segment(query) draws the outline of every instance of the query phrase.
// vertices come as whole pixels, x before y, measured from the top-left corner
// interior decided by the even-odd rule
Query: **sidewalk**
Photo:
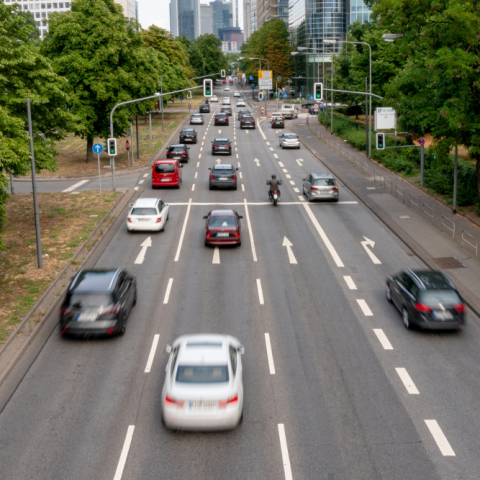
[[[338,138],[332,135],[313,117],[301,118],[290,124],[293,131],[298,133],[303,144],[327,167],[407,245],[429,268],[444,270],[456,285],[468,306],[480,317],[480,263],[477,259],[480,228],[462,215],[454,215],[451,209],[426,194],[420,189],[371,160]]]

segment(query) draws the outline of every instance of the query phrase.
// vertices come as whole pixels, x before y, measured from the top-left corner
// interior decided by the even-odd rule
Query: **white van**
[[[283,104],[281,107],[281,112],[284,118],[288,118],[292,119],[294,118],[298,118],[298,111],[295,105],[291,104]]]

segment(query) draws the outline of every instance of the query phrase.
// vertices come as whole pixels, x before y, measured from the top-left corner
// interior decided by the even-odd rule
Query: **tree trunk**
[[[87,163],[89,163],[93,162],[93,150],[94,138],[92,137],[87,137],[87,152],[86,159]]]

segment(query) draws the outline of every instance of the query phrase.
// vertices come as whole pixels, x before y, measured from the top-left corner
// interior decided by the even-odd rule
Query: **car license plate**
[[[452,320],[453,318],[453,316],[451,312],[447,311],[434,311],[432,312],[434,317],[435,318],[439,320]]]
[[[220,232],[222,233],[217,233],[217,237],[228,237],[229,235],[229,233]]]
[[[219,180],[225,181],[223,180],[228,180],[228,178],[226,177],[219,177]]]
[[[224,147],[218,147],[219,149],[223,150],[226,148]]]
[[[94,321],[97,319],[98,315],[97,313],[82,313],[77,317],[77,321]]]
[[[178,156],[174,157],[173,158],[173,159],[177,159],[178,160],[182,158]]]
[[[167,182],[171,180],[168,178],[164,178],[160,180],[162,181],[160,182]]]
[[[192,409],[197,410],[211,410],[215,408],[217,404],[217,402],[213,401],[192,401],[190,402],[189,403],[189,409],[192,410]]]

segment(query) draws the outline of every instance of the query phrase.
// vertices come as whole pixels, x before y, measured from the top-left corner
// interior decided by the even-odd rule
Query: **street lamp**
[[[401,38],[405,35],[402,34],[383,34],[382,37],[383,40],[389,42],[394,42],[396,39]]]

